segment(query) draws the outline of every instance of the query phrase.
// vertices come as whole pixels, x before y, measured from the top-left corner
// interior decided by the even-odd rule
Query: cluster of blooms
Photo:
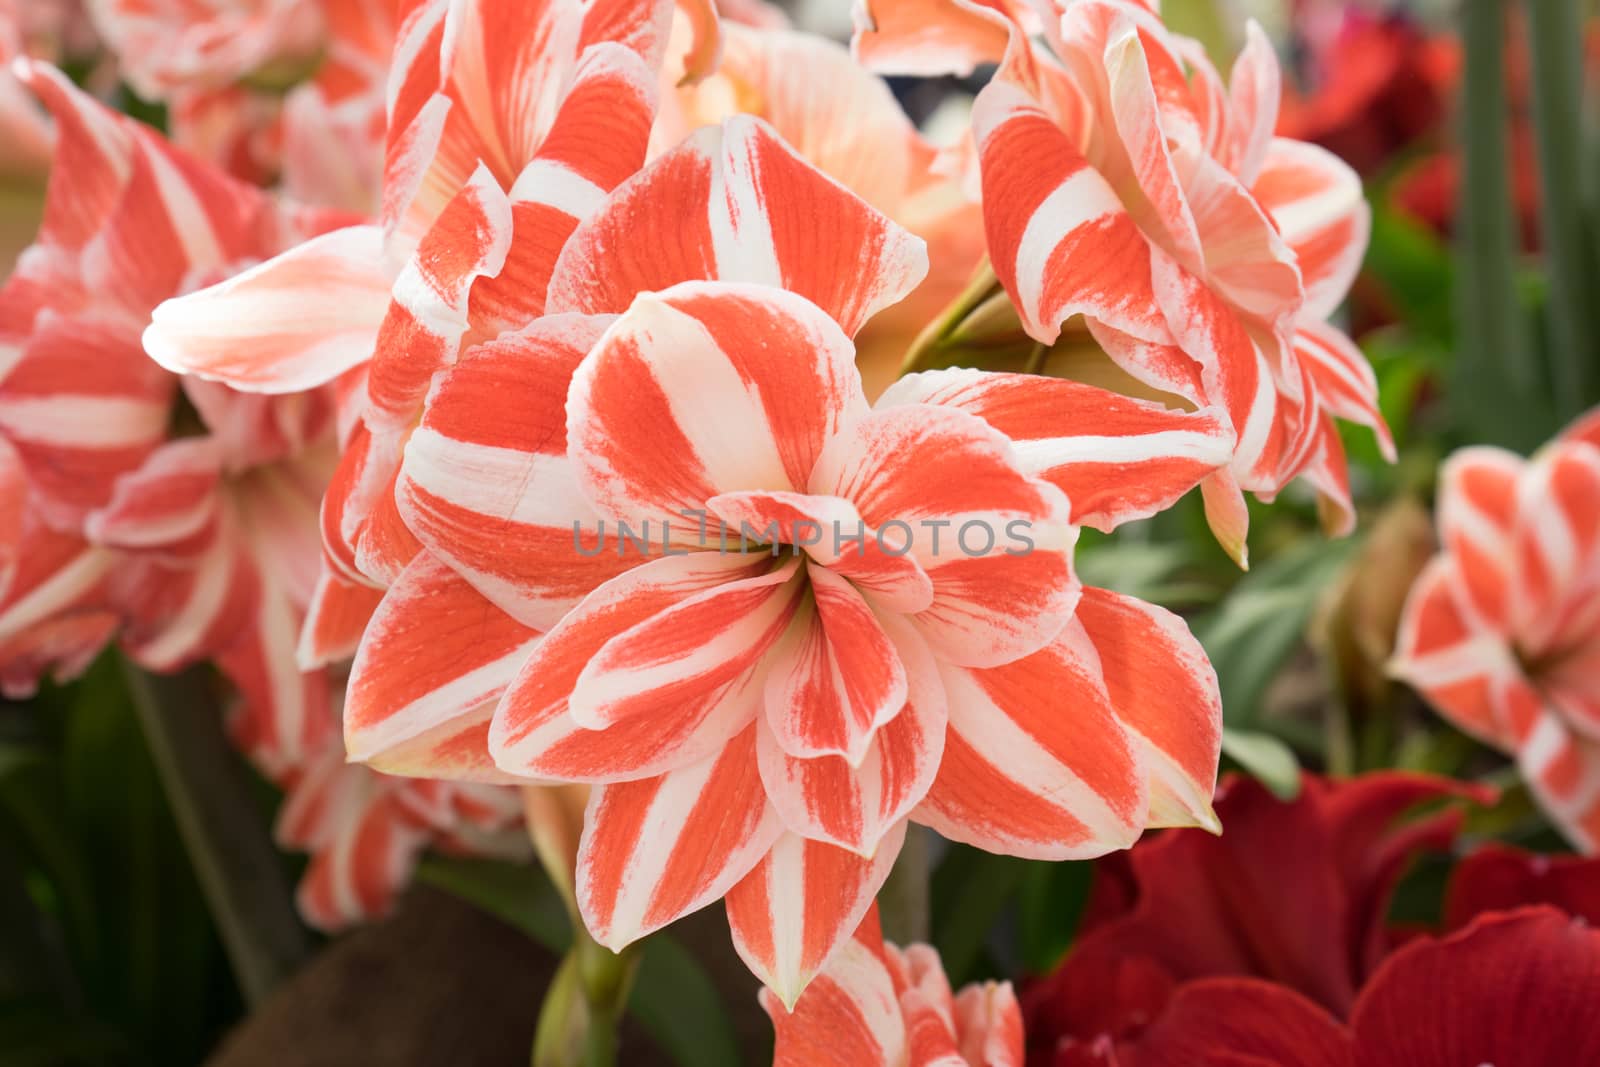
[[[282,844],[314,853],[301,893],[302,911],[316,924],[331,928],[381,912],[429,842],[496,851],[521,847],[520,802],[513,792],[384,778],[345,763],[338,724],[339,677],[295,666],[295,645],[318,569],[317,508],[362,384],[356,375],[293,396],[265,397],[170,373],[146,357],[139,338],[160,301],[217,280],[347,220],[341,213],[299,205],[236,181],[73,87],[59,71],[40,62],[18,61],[13,71],[53,116],[54,164],[41,231],[0,292],[0,478],[5,485],[0,554],[0,683],[11,697],[29,693],[45,671],[65,679],[80,669],[115,635],[133,660],[156,672],[213,660],[240,693],[229,727],[242,750],[290,795],[277,831]]]
[[[1447,1067],[1461,1063],[1517,1067],[1593,1062],[1600,1053],[1600,1026],[1584,993],[1600,976],[1600,860],[1544,857],[1501,845],[1481,846],[1453,865],[1438,922],[1405,924],[1387,919],[1397,886],[1416,856],[1447,851],[1458,841],[1465,801],[1489,802],[1492,792],[1448,779],[1381,771],[1341,782],[1306,776],[1297,800],[1281,802],[1252,780],[1224,781],[1216,806],[1229,831],[1223,838],[1176,830],[1101,863],[1078,943],[1056,972],[1024,989],[1022,998],[1032,1067],[1168,1067],[1176,1064],[1298,1067]]]
[[[786,31],[759,9],[722,19],[706,0],[402,0],[391,23],[355,3],[106,4],[108,40],[141,41],[129,78],[180,108],[186,90],[231,93],[264,69],[326,50],[301,111],[343,116],[308,142],[365,142],[379,41],[394,40],[383,94],[381,191],[356,197],[362,174],[284,166],[294,202],[232,179],[81,94],[48,66],[18,68],[57,119],[56,165],[43,232],[7,285],[0,317],[0,431],[8,445],[0,666],[13,690],[81,666],[113,633],[151,670],[213,659],[244,694],[236,735],[291,790],[285,836],[321,850],[340,915],[367,910],[427,840],[494,848],[521,811],[508,785],[589,784],[574,889],[595,939],[615,949],[723,897],[738,952],[787,1009],[819,972],[871,1002],[882,1060],[1015,1062],[1016,1026],[1003,989],[951,997],[931,958],[882,950],[866,916],[912,821],[988,850],[1039,859],[1086,858],[1130,846],[1148,826],[1218,826],[1211,804],[1222,730],[1215,673],[1182,619],[1133,597],[1081,585],[1071,563],[1077,531],[1150,516],[1198,485],[1220,543],[1244,561],[1248,491],[1267,499],[1303,476],[1339,531],[1354,521],[1336,417],[1370,425],[1388,447],[1370,366],[1328,319],[1350,285],[1369,227],[1358,179],[1324,150],[1274,137],[1280,71],[1257,30],[1226,83],[1194,42],[1169,32],[1152,4],[1106,0],[1037,5],[943,0],[862,3],[853,50]],[[1035,341],[1090,337],[1122,372],[1125,392],[1061,378],[951,368],[892,378],[892,362],[986,257]],[[905,118],[875,71],[938,72],[999,63],[974,105],[970,139],[936,151]],[[896,524],[1007,529],[1028,528],[1030,551],[971,555],[918,540],[895,553],[877,535]],[[670,552],[620,544],[616,529],[709,514],[713,533]],[[717,526],[777,530],[776,543],[731,551]],[[328,687],[349,658],[341,752]],[[836,524],[875,534],[845,546],[798,533]],[[314,828],[336,808],[362,821]],[[370,198],[376,218],[341,213]]]

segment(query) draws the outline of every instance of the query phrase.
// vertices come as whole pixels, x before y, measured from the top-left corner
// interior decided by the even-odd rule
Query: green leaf
[[[1458,284],[1455,303],[1459,354],[1451,386],[1451,402],[1464,437],[1526,451],[1547,437],[1554,425],[1542,383],[1535,378],[1527,325],[1517,297],[1515,274],[1517,249],[1510,191],[1504,51],[1506,32],[1505,5],[1499,0],[1475,0],[1462,6],[1465,59],[1461,135],[1465,168],[1457,231]]]
[[[1225,727],[1222,736],[1222,750],[1225,755],[1266,786],[1282,800],[1292,800],[1298,795],[1301,785],[1300,766],[1293,752],[1283,741],[1267,733],[1238,730]]]
[[[934,872],[931,890],[932,938],[952,984],[958,986],[977,977],[986,942],[1005,908],[1013,901],[1027,870],[1027,860],[991,854],[963,845],[952,845]]]
[[[1595,267],[1594,231],[1586,223],[1581,187],[1585,168],[1581,119],[1583,35],[1577,2],[1536,1],[1526,5],[1533,97],[1533,116],[1539,159],[1541,229],[1549,278],[1549,296],[1546,306],[1550,327],[1550,366],[1556,413],[1564,421],[1578,415],[1595,400],[1595,296],[1600,284]]]
[[[644,940],[641,960],[627,1008],[649,1032],[658,1045],[684,1067],[739,1067],[739,1049],[724,999],[694,956],[667,933],[657,933]]]
[[[1450,296],[1454,282],[1454,269],[1448,250],[1433,232],[1414,219],[1383,204],[1380,197],[1372,197],[1374,204],[1372,232],[1362,270],[1376,280],[1402,312],[1405,324],[1438,342],[1448,340],[1452,333],[1452,310]]]
[[[1022,877],[1019,894],[1018,931],[1022,959],[1029,973],[1044,974],[1052,970],[1072,943],[1088,900],[1093,876],[1093,864],[1088,862],[1030,862]]]
[[[1302,640],[1322,589],[1338,574],[1356,546],[1353,539],[1327,542],[1315,539],[1301,544],[1245,575],[1228,594],[1219,610],[1194,624],[1195,633],[1209,654],[1221,686],[1225,721],[1234,726],[1252,726],[1259,720],[1266,689]]]

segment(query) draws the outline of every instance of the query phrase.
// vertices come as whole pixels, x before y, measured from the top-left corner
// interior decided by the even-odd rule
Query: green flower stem
[[[245,999],[253,1007],[308,957],[310,940],[295,911],[288,881],[253,792],[251,774],[229,743],[207,679],[198,667],[171,677],[157,677],[125,663],[130,693],[187,853]]]
[[[881,922],[885,938],[902,945],[929,940],[930,918],[930,886],[931,864],[929,830],[915,823],[907,825],[904,843],[878,896]]]
[[[596,943],[580,924],[574,930],[574,942],[546,993],[541,1009],[531,1059],[532,1067],[613,1067],[617,1062],[618,1030],[640,962],[642,942],[636,942],[617,954]]]

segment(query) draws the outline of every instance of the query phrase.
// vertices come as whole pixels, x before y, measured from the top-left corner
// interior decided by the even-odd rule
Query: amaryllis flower
[[[1528,460],[1500,448],[1472,447],[1453,453],[1441,470],[1436,517],[1443,549],[1415,583],[1405,608],[1393,670],[1456,726],[1486,743],[1514,755],[1535,799],[1571,842],[1587,853],[1600,848],[1600,564],[1600,416],[1590,415]]]
[[[544,310],[544,291],[557,254],[579,220],[642,161],[655,104],[656,75],[673,6],[670,2],[583,4],[570,0],[534,8],[504,0],[451,5],[442,0],[402,4],[390,94],[381,225],[351,227],[326,234],[215,287],[158,308],[144,342],[151,355],[170,368],[265,394],[297,392],[323,384],[377,356],[369,375],[368,402],[345,444],[343,460],[324,507],[324,538],[330,564],[320,583],[301,657],[308,665],[349,655],[378,591],[397,578],[418,547],[394,515],[391,488],[403,446],[434,373],[453,362],[463,342],[527,324]]]
[[[955,839],[1014,854],[1063,859],[1126,846],[1150,823],[1209,824],[1219,725],[1214,674],[1181,620],[1129,597],[1079,587],[1071,570],[1073,508],[1061,486],[1082,484],[1096,507],[1124,505],[1097,477],[1135,455],[1159,481],[1165,432],[1220,435],[1215,416],[1109,403],[1095,389],[1016,376],[920,375],[867,405],[850,335],[922,280],[922,243],[804,162],[761,121],[742,117],[702,131],[621,186],[573,236],[556,267],[543,319],[468,350],[434,382],[396,490],[406,530],[425,546],[383,598],[356,658],[345,725],[350,754],[385,769],[461,776],[486,747],[501,775],[594,783],[578,867],[578,901],[592,934],[616,948],[724,895],[739,951],[769,986],[790,1002],[863,916],[914,817]],[[1089,410],[1121,413],[1097,426],[1108,462],[1069,431]],[[482,704],[505,688],[491,721]]]
[[[953,993],[936,950],[918,943],[903,948],[884,942],[875,906],[790,1011],[765,989],[760,998],[777,1031],[773,1067],[1022,1067],[1024,1052],[1022,1016],[1009,983],[984,982]]]
[[[950,0],[939,31],[908,40],[883,40],[900,21],[873,20],[858,37],[858,50],[900,69],[992,49],[1004,29],[1009,39],[998,71],[974,105],[990,260],[1030,336],[1048,346],[1077,315],[1117,365],[1176,405],[1222,407],[1237,434],[1233,456],[1204,485],[1208,517],[1223,546],[1242,561],[1247,520],[1241,489],[1269,497],[1303,474],[1328,501],[1330,527],[1347,531],[1352,521],[1344,456],[1332,416],[1372,425],[1387,449],[1371,369],[1350,341],[1324,321],[1342,299],[1360,262],[1370,224],[1359,181],[1349,168],[1321,148],[1274,138],[1281,76],[1271,46],[1255,27],[1226,84],[1196,42],[1169,32],[1149,5],[1111,0],[1049,4],[1041,44],[1027,37],[1024,25],[968,0]],[[951,49],[953,35],[965,36],[968,53]]]
[[[327,702],[316,685],[277,665],[274,649],[291,646],[316,563],[315,503],[334,457],[331,448],[338,397],[333,389],[277,402],[242,396],[203,382],[181,383],[143,356],[138,339],[151,307],[168,295],[273,253],[325,224],[314,212],[292,211],[177,152],[154,132],[108,110],[76,90],[54,68],[28,63],[17,68],[55,115],[59,137],[43,228],[0,294],[0,430],[26,481],[26,532],[15,573],[0,603],[0,640],[32,646],[32,671],[78,667],[112,631],[103,621],[114,616],[130,653],[151,669],[166,670],[213,656],[253,684],[256,701],[301,709],[284,717],[314,732]],[[13,659],[8,682],[17,689],[31,681]]]
[[[1454,796],[1487,800],[1492,794],[1445,778],[1381,772],[1342,783],[1304,775],[1300,795],[1292,802],[1279,801],[1254,779],[1232,776],[1219,790],[1215,807],[1227,831],[1221,838],[1184,830],[1165,834],[1101,863],[1083,934],[1057,972],[1024,990],[1031,1045],[1042,1063],[1077,1063],[1072,1057],[1052,1061],[1057,1052],[1134,1038],[1170,1011],[1173,1000],[1197,980],[1247,975],[1284,986],[1323,1010],[1345,1018],[1363,985],[1391,949],[1392,936],[1385,923],[1392,892],[1412,860],[1423,851],[1445,851],[1456,838],[1463,814],[1458,804],[1418,815],[1418,809]]]
[[[1166,1013],[1137,1040],[1062,1051],[1047,1067],[1220,1067],[1238,1065],[1285,1067],[1456,1067],[1461,1064],[1528,1067],[1595,1062],[1600,1056],[1600,1018],[1594,1013],[1591,992],[1600,979],[1600,931],[1548,907],[1487,914],[1466,929],[1441,939],[1422,938],[1388,957],[1362,991],[1346,1025],[1289,988],[1253,979],[1210,979],[1187,986],[1175,996]]]

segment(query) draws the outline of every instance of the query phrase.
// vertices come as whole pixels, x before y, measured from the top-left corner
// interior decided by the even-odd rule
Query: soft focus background
[[[1197,493],[1169,512],[1106,537],[1086,530],[1079,558],[1084,581],[1142,596],[1186,615],[1220,674],[1227,720],[1224,760],[1286,798],[1300,787],[1300,767],[1341,775],[1388,767],[1436,771],[1501,787],[1499,803],[1474,810],[1466,831],[1537,849],[1561,847],[1504,760],[1442,722],[1385,673],[1405,592],[1436,546],[1429,512],[1440,459],[1474,441],[1532,450],[1583,409],[1599,378],[1600,292],[1594,286],[1600,200],[1600,20],[1593,0],[1529,0],[1501,27],[1486,0],[1165,0],[1168,24],[1201,40],[1226,70],[1248,16],[1267,28],[1290,75],[1280,132],[1323,145],[1349,161],[1365,179],[1375,218],[1366,264],[1342,319],[1374,365],[1400,462],[1385,464],[1368,430],[1345,427],[1360,524],[1355,536],[1333,542],[1321,535],[1315,498],[1294,487],[1272,508],[1251,504],[1251,570],[1241,574],[1208,534]],[[431,856],[393,918],[325,944],[302,935],[312,961],[258,1010],[248,1014],[179,836],[119,666],[108,658],[76,683],[0,709],[0,1064],[499,1064],[525,1062],[541,993],[569,936],[561,904],[530,866]],[[928,895],[891,882],[886,903],[897,936],[922,935],[939,949],[952,983],[1047,972],[1072,943],[1090,893],[1093,863],[1040,864],[927,842],[935,874]],[[749,977],[729,949],[718,908],[653,939],[630,1008],[633,1061],[708,1066],[760,1061],[772,1038]],[[91,23],[73,0],[20,0],[25,49],[58,58],[75,78],[151,122],[164,119],[102,65]],[[36,232],[48,158],[44,131],[20,127],[0,149],[0,274]],[[1580,90],[1548,84],[1523,6],[1571,4],[1589,63]],[[973,85],[941,81],[894,85],[910,112],[936,129],[960,110]],[[1396,906],[1419,920],[1437,914],[1442,868],[1424,863],[1409,873]],[[785,3],[797,25],[844,40],[851,25],[846,0]],[[277,795],[262,782],[257,800],[265,824]]]

